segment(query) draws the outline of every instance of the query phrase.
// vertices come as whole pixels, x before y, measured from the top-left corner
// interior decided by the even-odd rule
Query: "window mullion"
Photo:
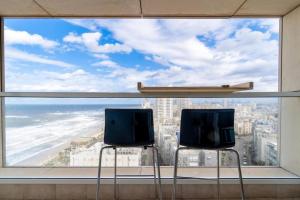
[[[2,167],[4,166],[5,144],[4,146],[5,128],[5,127],[4,109],[5,109],[4,97],[1,97],[0,100],[0,137],[0,167]],[[2,17],[0,17],[0,80],[0,91],[3,92],[5,91],[4,81],[5,83],[4,76],[5,78],[4,71],[4,18]]]

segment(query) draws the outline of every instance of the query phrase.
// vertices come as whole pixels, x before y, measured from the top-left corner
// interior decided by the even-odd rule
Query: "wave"
[[[6,128],[6,155],[8,165],[15,165],[27,159],[34,157],[38,157],[41,153],[46,151],[50,151],[55,148],[59,145],[71,143],[70,142],[75,139],[97,133],[104,126],[103,119],[99,119],[99,117],[94,117],[93,115],[85,114],[79,114],[77,115],[72,115],[65,119],[59,119],[54,121],[50,121],[42,124],[12,128]],[[39,165],[39,163],[32,163],[32,165]],[[47,159],[45,158],[40,158],[40,160]]]

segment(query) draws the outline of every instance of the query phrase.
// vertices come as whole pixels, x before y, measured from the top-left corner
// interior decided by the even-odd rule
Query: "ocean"
[[[6,166],[40,166],[42,163],[51,158],[69,145],[71,141],[79,138],[95,136],[95,135],[100,134],[100,130],[104,127],[104,108],[121,108],[140,107],[140,105],[126,105],[122,104],[114,105],[90,105],[92,104],[84,105],[80,104],[76,105],[62,104],[40,105],[14,104],[7,104],[5,107],[5,148]]]

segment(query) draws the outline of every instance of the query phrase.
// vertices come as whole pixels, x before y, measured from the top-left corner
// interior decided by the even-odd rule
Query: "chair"
[[[183,109],[182,111],[179,138],[179,145],[175,152],[174,176],[173,179],[173,192],[172,199],[175,200],[176,198],[176,190],[177,174],[177,170],[179,151],[182,150],[192,149],[217,150],[217,175],[218,199],[220,199],[220,170],[219,155],[219,151],[226,151],[233,152],[237,157],[237,162],[238,166],[239,176],[241,191],[241,198],[244,199],[244,191],[242,175],[239,154],[236,150],[232,149],[235,145],[234,120],[234,109]]]
[[[117,148],[143,147],[145,149],[149,148],[152,149],[153,159],[154,180],[156,192],[160,200],[162,200],[161,182],[160,175],[160,167],[159,162],[158,149],[154,145],[154,136],[153,117],[153,113],[151,109],[105,109],[105,121],[104,140],[104,144],[108,145],[101,148],[99,156],[99,161],[97,181],[97,185],[96,200],[99,200],[100,196],[100,182],[102,155],[104,149],[112,148],[115,152],[114,173],[114,199],[117,199],[116,185],[117,179],[116,169],[117,165]],[[159,186],[159,193],[157,187],[156,178],[156,163],[157,165],[157,170]]]

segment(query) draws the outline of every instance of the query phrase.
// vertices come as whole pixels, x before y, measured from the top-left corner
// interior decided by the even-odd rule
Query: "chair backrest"
[[[234,109],[183,109],[181,117],[180,136],[180,145],[191,147],[201,148],[206,149],[213,149],[233,147],[235,144],[234,121]]]
[[[141,146],[154,144],[154,136],[153,117],[153,113],[152,109],[105,109],[105,122],[104,139],[104,143],[106,144],[120,146]]]

